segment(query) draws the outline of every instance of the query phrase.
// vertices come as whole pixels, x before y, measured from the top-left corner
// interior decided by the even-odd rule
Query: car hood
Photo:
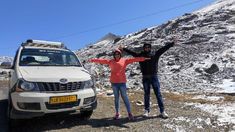
[[[82,67],[48,67],[42,66],[44,67],[35,66],[31,66],[33,67],[19,67],[19,72],[24,80],[32,82],[60,82],[61,79],[67,79],[68,82],[87,81],[91,78],[88,72]]]

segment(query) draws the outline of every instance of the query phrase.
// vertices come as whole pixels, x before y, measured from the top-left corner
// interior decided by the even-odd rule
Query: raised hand
[[[124,47],[122,44],[120,45],[119,45],[118,49],[122,51]]]

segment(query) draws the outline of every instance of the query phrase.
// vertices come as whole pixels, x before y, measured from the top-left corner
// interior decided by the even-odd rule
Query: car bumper
[[[46,114],[62,112],[66,112],[78,110],[92,110],[96,108],[97,106],[97,101],[96,96],[93,90],[91,89],[85,89],[74,92],[64,93],[46,93],[26,92],[15,92],[11,94],[11,96],[12,104],[13,108],[11,112],[11,118],[14,119],[24,119],[36,117],[45,115]],[[63,103],[51,104],[49,102],[50,98],[52,97],[71,96],[69,95],[74,95],[78,96],[76,101]]]

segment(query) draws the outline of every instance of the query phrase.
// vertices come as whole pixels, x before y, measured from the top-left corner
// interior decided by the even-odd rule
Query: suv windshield
[[[46,49],[23,49],[21,52],[19,65],[22,66],[76,66],[81,67],[81,65],[79,61],[74,53],[69,51],[56,50]]]

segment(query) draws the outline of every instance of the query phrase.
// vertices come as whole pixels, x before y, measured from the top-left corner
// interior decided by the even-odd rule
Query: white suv
[[[8,113],[9,119],[23,119],[36,117],[41,116],[45,114],[51,113],[73,111],[80,110],[82,117],[89,118],[94,110],[97,106],[96,92],[90,75],[87,70],[84,69],[76,55],[71,51],[66,48],[62,43],[58,42],[54,42],[35,40],[28,40],[20,46],[16,53],[10,75],[10,79],[9,104]]]

